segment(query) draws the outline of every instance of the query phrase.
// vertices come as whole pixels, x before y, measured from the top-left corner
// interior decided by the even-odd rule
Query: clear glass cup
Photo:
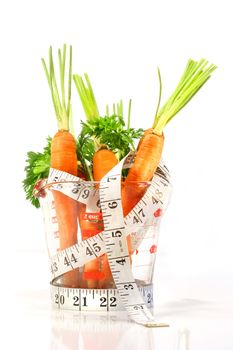
[[[104,230],[102,215],[100,208],[99,195],[99,183],[83,181],[79,182],[68,182],[56,182],[56,189],[54,189],[54,184],[41,184],[39,189],[36,194],[40,201],[40,205],[43,213],[44,222],[48,252],[49,258],[56,254],[60,251],[95,235]],[[157,249],[161,210],[157,210],[148,218],[143,217],[144,213],[142,213],[143,222],[136,218],[131,226],[127,226],[128,242],[131,259],[131,266],[133,274],[138,286],[144,286],[152,283],[155,260]],[[108,262],[107,253],[87,263],[82,267],[66,273],[56,280],[56,284],[67,287],[77,288],[100,289],[116,288],[114,282]],[[130,198],[122,197],[123,210],[127,211],[137,203],[150,187],[151,182],[135,182],[127,185],[126,194],[128,193]],[[66,195],[71,191],[79,193],[80,202]],[[91,198],[84,203],[87,198],[91,193]],[[132,193],[134,193],[134,203],[132,200]],[[62,188],[63,193],[59,191],[59,187]],[[127,200],[127,209],[125,204]],[[126,186],[123,182],[122,186]]]

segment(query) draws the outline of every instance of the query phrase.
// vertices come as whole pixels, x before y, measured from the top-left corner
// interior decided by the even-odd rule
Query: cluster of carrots
[[[159,88],[159,99],[152,128],[145,130],[138,144],[135,160],[123,181],[122,188],[122,202],[124,217],[128,214],[143,195],[144,189],[136,183],[150,181],[158,166],[162,154],[164,142],[164,127],[188,102],[209,78],[212,72],[216,69],[215,65],[209,63],[204,59],[197,61],[189,59],[181,78],[174,91],[164,105],[160,108],[162,86],[160,72],[158,68]],[[87,121],[96,118],[101,118],[89,78],[85,75],[85,80],[80,76],[72,73],[72,46],[69,50],[68,88],[65,87],[66,45],[64,45],[63,50],[58,49],[58,54],[60,73],[60,90],[56,80],[53,61],[52,48],[49,49],[49,62],[48,66],[42,58],[42,61],[50,89],[58,126],[58,130],[52,139],[51,146],[51,167],[71,174],[76,176],[80,176],[77,156],[76,141],[70,130],[71,120],[71,86],[73,78],[78,93],[85,112]],[[99,225],[99,231],[91,221],[88,225],[81,213],[85,213],[85,206],[77,202],[60,192],[54,190],[53,195],[59,228],[60,246],[61,250],[77,243],[78,215],[81,230],[83,230],[82,238],[85,239],[103,230],[103,226]],[[114,285],[106,254],[86,264],[83,269],[82,281],[79,281],[79,271],[75,270],[67,273],[63,278],[63,284],[74,287],[101,288],[108,288]],[[114,151],[106,145],[101,144],[100,139],[94,136],[93,141],[95,147],[91,167],[91,171],[94,181],[98,181],[118,163],[119,159]],[[133,253],[130,247],[130,235],[128,241],[129,253]],[[118,105],[118,113],[123,109]]]

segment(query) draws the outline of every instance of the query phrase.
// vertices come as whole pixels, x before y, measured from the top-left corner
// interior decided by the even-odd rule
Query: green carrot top
[[[134,140],[140,138],[142,134],[142,129],[137,130],[130,127],[130,122],[131,100],[129,102],[127,120],[127,126],[124,120],[123,113],[123,105],[122,100],[118,103],[113,105],[113,114],[110,113],[108,104],[106,107],[106,115],[101,118],[93,90],[88,74],[84,74],[84,80],[80,75],[76,74],[73,77],[86,117],[86,122],[81,122],[82,126],[82,130],[78,139],[79,143],[80,149],[87,150],[83,153],[88,153],[88,159],[90,159],[94,152],[103,147],[110,148],[117,156],[120,159],[126,155],[130,150],[134,150]],[[94,142],[94,149],[91,145],[92,139]],[[90,153],[90,149],[92,149],[91,155]]]
[[[45,72],[51,93],[52,100],[57,120],[59,130],[69,130],[71,114],[71,94],[72,72],[72,46],[70,46],[69,55],[68,79],[67,98],[66,97],[65,73],[66,61],[66,45],[64,44],[62,52],[61,53],[61,49],[58,49],[58,54],[60,77],[60,94],[59,91],[58,86],[55,74],[54,63],[53,58],[52,47],[49,48],[49,62],[47,67],[44,59],[42,57],[42,62]]]
[[[161,109],[159,109],[160,102],[161,98],[161,94],[162,86],[160,72],[158,68],[158,74],[160,86],[159,100],[158,104],[153,125],[154,132],[158,134],[162,134],[164,128],[167,123],[188,103],[197,92],[206,82],[210,78],[211,74],[217,67],[213,64],[208,64],[208,61],[203,58],[198,61],[195,61],[191,59],[188,60],[186,67],[178,84],[174,91],[170,97],[165,103]]]

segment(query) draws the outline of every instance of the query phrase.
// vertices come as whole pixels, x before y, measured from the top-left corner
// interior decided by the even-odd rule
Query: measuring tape
[[[100,183],[100,202],[103,215],[105,242],[109,263],[116,287],[120,296],[122,303],[133,321],[140,324],[150,327],[156,327],[157,323],[147,306],[138,288],[132,272],[126,236],[126,226],[125,228],[121,196],[121,175],[124,159],[104,176]],[[137,204],[133,209],[133,215],[137,216],[140,221],[141,217],[145,217],[142,208]],[[156,199],[156,203],[162,202],[163,196],[163,192],[157,188],[155,189]],[[152,195],[151,200],[153,205],[153,197]]]
[[[123,311],[124,307],[122,303],[117,289],[95,289],[73,288],[64,287],[51,283],[51,299],[53,304],[56,308],[63,309],[81,311],[95,311],[99,310],[104,311]],[[148,308],[153,308],[153,284],[138,288]]]
[[[93,189],[93,182],[88,189],[88,182],[64,172],[51,169],[47,182],[49,188],[59,191],[76,200],[86,205],[89,210],[93,212],[102,211],[104,226],[104,231],[96,235],[59,252],[50,258],[51,274],[51,295],[53,303],[56,307],[63,309],[88,310],[92,311],[101,310],[109,311],[126,309],[129,315],[135,322],[148,326],[158,326],[149,310],[153,303],[153,285],[139,286],[141,281],[135,281],[132,273],[126,237],[130,232],[132,249],[134,251],[139,247],[144,238],[144,226],[151,223],[159,225],[160,217],[156,217],[155,213],[164,212],[166,208],[171,190],[169,179],[170,175],[165,165],[161,162],[146,192],[138,203],[124,219],[121,198],[121,173],[123,168],[130,168],[136,154],[130,153],[105,176],[100,183],[99,189]],[[81,267],[90,261],[103,255],[107,253],[110,266],[116,289],[83,289],[62,287],[56,283],[59,277],[71,270]],[[54,219],[52,230],[57,229],[57,223]]]

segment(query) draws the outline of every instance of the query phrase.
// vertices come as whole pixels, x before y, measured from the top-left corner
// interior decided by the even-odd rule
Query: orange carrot
[[[112,276],[110,268],[108,262],[106,253],[101,257],[93,260],[85,264],[84,269],[83,276],[83,280],[85,281],[88,288],[95,288],[97,287],[102,288],[109,287],[109,283],[112,282]],[[111,151],[105,148],[96,151],[93,158],[93,173],[94,181],[99,182],[118,162],[115,154]],[[103,223],[101,217],[101,222],[92,223],[89,219],[89,223],[82,218],[80,222],[80,225],[82,233],[82,238],[85,239],[89,238],[95,235],[103,230]],[[88,213],[85,214],[88,216]]]
[[[154,122],[152,129],[146,130],[143,137],[139,143],[136,157],[134,163],[130,169],[125,181],[122,191],[122,198],[124,215],[127,215],[133,208],[141,198],[145,191],[145,186],[140,186],[139,182],[146,182],[151,180],[153,175],[156,170],[162,155],[164,141],[163,130],[165,126],[188,102],[205,83],[216,68],[216,66],[212,64],[207,66],[208,62],[202,58],[199,62],[197,62],[190,59],[188,62],[184,72],[176,88],[171,96],[159,111],[159,107],[161,94],[161,79],[159,69],[158,72],[160,87],[159,102],[157,106]],[[130,235],[128,239],[129,252],[131,253]],[[132,189],[133,184],[135,184],[133,191]]]
[[[85,282],[88,288],[101,288],[108,287],[110,282],[112,284],[112,276],[108,262],[107,256],[105,253],[102,257],[92,260],[84,265],[83,279]],[[118,162],[117,158],[114,152],[113,152],[103,145],[101,145],[98,139],[94,137],[95,148],[95,152],[92,160],[93,164],[93,181],[99,182]],[[90,81],[88,75],[85,73],[86,86],[81,76],[76,74],[73,76],[76,87],[86,115],[87,120],[92,120],[100,117],[98,108]],[[92,224],[85,222],[81,218],[80,224],[83,239],[89,238],[90,234],[94,235],[98,233],[97,231],[92,229]],[[89,230],[89,236],[86,235],[87,229]]]
[[[118,161],[115,154],[110,150],[106,149],[100,149],[94,154],[93,161],[93,171],[94,181],[100,181],[118,162]],[[104,275],[104,278],[100,278],[99,281],[99,288],[108,288],[113,287],[114,284],[110,267],[108,262],[108,258],[106,253],[101,258],[101,269]]]
[[[104,148],[102,149],[101,149],[96,152],[95,153],[93,157],[93,173],[94,181],[99,181],[115,166],[118,162],[116,155],[110,150],[105,148]]]
[[[163,148],[164,140],[164,136],[148,132],[141,140],[140,145],[138,149],[135,161],[131,168],[130,167],[129,172],[124,182],[122,189],[122,199],[123,213],[126,217],[129,213],[140,200],[147,189],[146,182],[150,180],[156,170],[158,165],[161,158]],[[130,235],[128,235],[127,238],[129,252],[130,256],[133,252],[131,248],[131,242]]]
[[[53,190],[54,203],[55,207],[58,224],[60,244],[60,249],[63,250],[77,243],[77,215],[78,205],[77,201],[60,192]],[[76,146],[74,138],[71,133],[65,130],[57,132],[52,140],[51,147],[51,167],[68,173],[77,176],[77,165]],[[63,284],[72,287],[78,287],[78,270],[67,272],[63,277]]]
[[[100,212],[94,213],[90,213],[86,212],[84,207],[83,211],[80,215],[80,227],[82,234],[82,239],[84,240],[94,236],[103,230],[103,224],[102,215]],[[82,283],[82,287],[86,288],[96,288],[99,280],[104,278],[104,273],[100,271],[100,260],[101,259],[97,258],[85,264],[84,269],[82,276],[83,280]]]
[[[67,130],[59,130],[55,135],[52,140],[51,145],[51,167],[61,170],[73,175],[77,176],[77,165],[76,144],[73,135]]]
[[[152,133],[153,132],[153,128],[149,128],[149,129],[144,130],[143,136],[141,138],[138,144],[137,150],[138,149],[139,149],[142,142],[142,141],[146,135]]]
[[[150,180],[156,170],[158,165],[161,158],[164,142],[164,135],[158,135],[152,132],[145,135],[141,141],[140,147],[138,149],[134,164],[132,166],[129,170],[128,174],[125,180],[123,187],[122,196],[123,207],[124,217],[128,214],[141,198],[142,194],[145,190],[145,186],[138,184],[138,182],[146,182]],[[135,186],[133,191],[132,186]]]
[[[133,166],[129,170],[128,174],[125,180],[125,184],[134,181],[149,181],[152,177],[159,163],[162,153],[164,141],[164,136],[156,134],[152,132],[146,134],[143,138],[140,146],[137,153]]]
[[[64,45],[62,54],[60,48],[58,51],[60,69],[61,91],[61,99],[58,90],[55,76],[52,52],[52,48],[50,46],[49,55],[49,71],[43,59],[42,60],[43,65],[49,85],[51,91],[52,99],[58,123],[58,131],[53,138],[51,144],[51,167],[71,174],[77,176],[77,165],[76,144],[73,136],[69,131],[70,110],[71,88],[71,77],[72,55],[72,47],[70,47],[69,73],[68,88],[68,102],[65,101],[65,71],[66,45]],[[76,201],[62,193],[55,190],[53,190],[54,203],[55,207],[59,231],[60,249],[62,250],[76,243],[77,243],[77,213],[78,207]],[[67,286],[72,287],[78,287],[78,279],[79,271],[76,269],[65,274],[62,278],[62,283]]]

